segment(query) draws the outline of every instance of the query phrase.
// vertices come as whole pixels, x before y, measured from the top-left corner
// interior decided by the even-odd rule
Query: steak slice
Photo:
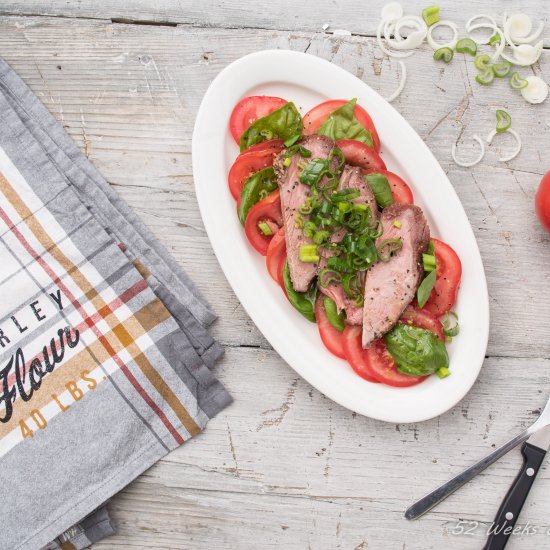
[[[372,341],[382,336],[391,329],[401,316],[403,312],[413,299],[420,283],[423,273],[421,255],[428,247],[430,236],[429,228],[421,208],[414,205],[394,204],[384,209],[380,217],[384,230],[383,234],[377,241],[377,246],[387,239],[401,238],[403,245],[387,262],[380,261],[367,272],[365,284],[365,297],[363,315],[363,331],[362,342],[363,348],[367,348]],[[394,226],[394,221],[399,221],[399,227]]]
[[[358,203],[365,204],[370,207],[373,219],[378,220],[378,211],[376,201],[374,195],[370,186],[363,176],[360,168],[345,165],[340,178],[339,190],[351,188],[359,190],[360,195],[352,201]],[[353,299],[349,298],[344,292],[342,285],[339,283],[332,283],[326,287],[320,287],[321,292],[330,297],[336,304],[338,312],[346,311],[346,319],[349,324],[359,325],[362,324],[363,314],[363,307],[357,307]],[[332,242],[339,242],[345,236],[346,232],[343,228],[332,236]],[[326,267],[327,261],[331,254],[330,253],[321,258],[319,269]]]
[[[301,228],[296,227],[295,217],[299,208],[311,194],[309,186],[300,182],[299,178],[301,171],[300,164],[309,162],[314,159],[327,159],[330,152],[334,147],[334,143],[329,137],[318,135],[306,136],[299,144],[311,152],[311,157],[306,158],[297,153],[291,157],[291,164],[287,167],[283,166],[284,152],[275,160],[274,167],[276,171],[280,190],[281,204],[285,233],[288,266],[294,290],[304,293],[308,288],[310,283],[317,273],[318,264],[303,262],[299,259],[300,246],[313,244],[312,239],[305,237]],[[307,221],[308,217],[302,214],[303,219]],[[335,158],[333,169],[337,162]],[[323,184],[323,178],[319,184]]]

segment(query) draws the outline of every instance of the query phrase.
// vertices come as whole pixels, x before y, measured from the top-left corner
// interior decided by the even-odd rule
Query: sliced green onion
[[[300,182],[310,186],[318,183],[327,170],[327,163],[326,159],[317,159],[312,160],[304,166],[299,178]]]
[[[472,38],[467,37],[459,40],[457,43],[455,48],[457,52],[462,53],[467,53],[472,56],[475,56],[477,52],[477,44]]]
[[[434,256],[435,254],[435,246],[433,240],[430,240],[426,251],[426,254]]]
[[[300,229],[304,227],[304,220],[301,215],[297,214],[295,217],[295,227]]]
[[[445,336],[451,338],[456,336],[459,334],[459,330],[458,317],[456,313],[451,311],[445,314],[442,320],[443,330]]]
[[[381,261],[388,262],[391,258],[393,253],[399,250],[403,247],[403,243],[401,238],[393,238],[382,241],[378,247],[378,255]]]
[[[313,210],[312,198],[308,197],[302,205],[301,204],[298,210],[299,210],[300,214],[309,215]]]
[[[347,188],[349,189],[345,189],[335,192],[331,196],[331,200],[334,202],[339,202],[344,200],[346,201],[350,201],[360,196],[359,190],[351,188]]]
[[[316,245],[301,245],[299,251],[299,257],[300,261],[307,263],[314,263],[319,261],[318,248]]]
[[[363,294],[359,294],[355,297],[354,302],[355,306],[359,308],[363,307],[364,303],[364,296]]]
[[[314,234],[317,229],[317,226],[312,222],[306,222],[303,227],[303,234],[308,238],[312,238]]]
[[[491,83],[494,79],[495,74],[494,74],[493,70],[489,67],[484,71],[478,74],[475,78],[478,83],[483,85],[487,85]]]
[[[398,220],[394,220],[393,222],[393,226],[397,228],[401,228],[401,222]]]
[[[290,166],[291,162],[292,162],[292,158],[290,157],[286,157],[283,162],[283,166],[287,167]]]
[[[502,62],[493,64],[492,63],[491,68],[495,76],[499,78],[502,78],[508,75],[512,66],[510,62],[506,61]]]
[[[438,22],[440,18],[439,11],[439,5],[433,5],[428,7],[427,7],[422,10],[422,17],[427,26],[430,26]]]
[[[436,372],[437,376],[441,379],[443,379],[451,375],[451,373],[448,367],[440,367]]]
[[[371,228],[369,232],[369,237],[370,235],[371,239],[375,239],[381,236],[382,236],[384,230],[383,227],[382,223],[378,219],[372,228]]]
[[[352,204],[351,204],[348,202],[338,202],[337,206],[338,210],[339,210],[345,214],[351,212],[353,208]]]
[[[266,190],[268,189],[261,189],[259,192],[259,200],[261,200],[265,199],[269,195],[269,191]]]
[[[358,281],[357,274],[351,273],[352,274],[347,274],[343,276],[342,281],[342,287],[347,297],[354,298],[361,292],[358,285]]]
[[[321,230],[321,231],[316,232],[313,237],[313,242],[318,245],[325,243],[328,239],[330,235],[329,231],[325,230]]]
[[[270,226],[265,222],[260,221],[257,225],[262,234],[266,236],[270,236],[274,234]]]
[[[348,261],[342,258],[336,257],[330,257],[327,261],[327,266],[330,268],[342,273],[353,271]]]
[[[499,45],[501,41],[501,38],[499,33],[494,33],[489,39],[489,45]]]
[[[445,62],[445,63],[449,63],[453,58],[454,53],[452,49],[449,47],[444,46],[434,51],[433,58],[434,60],[439,61],[441,60]]]
[[[311,151],[299,144],[296,144],[291,146],[286,150],[285,157],[288,157],[296,153],[297,153],[302,157],[308,158],[312,155]]]
[[[393,200],[389,183],[387,177],[381,174],[374,173],[363,176],[368,182],[373,192],[377,203],[381,208],[385,208],[393,203]]]
[[[425,277],[418,288],[417,293],[417,300],[419,308],[423,308],[427,301],[431,293],[436,281],[436,272],[437,271],[433,270]]]
[[[342,278],[342,275],[332,269],[324,268],[319,272],[318,277],[318,282],[321,287],[325,288],[329,286],[330,284],[335,283],[341,282]]]
[[[528,86],[528,82],[527,80],[522,78],[520,74],[517,72],[515,72],[511,74],[509,81],[510,86],[514,89],[518,90],[522,90]]]
[[[437,266],[436,263],[436,259],[434,255],[424,254],[422,254],[423,262],[423,267],[425,272],[430,272],[435,270]]]
[[[491,59],[491,57],[487,54],[481,54],[475,57],[474,64],[476,68],[482,71],[486,70],[488,67],[488,63],[490,63]]]
[[[511,116],[505,111],[500,109],[496,109],[496,115],[497,123],[495,128],[497,133],[502,133],[507,131],[511,127],[512,121]]]

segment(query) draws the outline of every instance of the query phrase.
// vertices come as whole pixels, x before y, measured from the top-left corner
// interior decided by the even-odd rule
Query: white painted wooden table
[[[245,54],[265,48],[291,48],[324,57],[356,74],[386,96],[396,89],[399,65],[380,54],[373,37],[383,2],[312,0],[271,2],[238,0],[84,0],[78,1],[1,0],[0,5],[0,53],[28,83],[106,177],[189,272],[220,316],[213,333],[228,349],[216,372],[234,396],[235,403],[210,423],[205,433],[169,456],[112,500],[110,507],[119,534],[95,546],[99,549],[259,549],[480,549],[487,528],[518,469],[521,453],[514,451],[417,523],[403,520],[403,511],[415,499],[480,457],[533,420],[550,392],[550,238],[538,225],[533,212],[533,196],[541,175],[550,168],[550,103],[529,107],[503,80],[484,88],[475,83],[473,63],[460,55],[448,66],[434,63],[428,46],[406,61],[409,76],[404,94],[394,103],[432,149],[457,190],[477,236],[487,273],[491,305],[491,334],[483,371],[471,394],[441,418],[415,425],[390,425],[360,417],[332,403],[302,380],[277,356],[246,315],[220,271],[203,228],[195,200],[191,168],[191,133],[196,111],[209,82],[227,64]],[[522,152],[512,163],[498,163],[498,146],[490,148],[482,164],[470,170],[455,167],[450,157],[451,144],[459,136],[486,135],[493,126],[496,107],[506,107],[525,143]],[[537,528],[537,534],[514,537],[509,549],[550,548],[550,474],[544,467],[519,520]],[[441,6],[443,15],[463,25],[468,17],[481,11],[494,14],[519,8],[547,21],[545,44],[550,47],[550,3],[536,1],[444,0]],[[534,71],[550,81],[550,54],[547,49]],[[472,522],[471,534],[455,535],[458,520]],[[407,12],[417,13],[430,2],[406,1]],[[339,27],[353,31],[352,37],[333,36],[329,30]],[[513,143],[502,138],[502,149]]]

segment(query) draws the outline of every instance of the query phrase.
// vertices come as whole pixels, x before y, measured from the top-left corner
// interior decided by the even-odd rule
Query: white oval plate
[[[476,380],[484,359],[488,339],[489,319],[488,295],[483,265],[475,238],[464,210],[449,180],[424,142],[400,114],[385,100],[362,81],[336,65],[315,56],[289,51],[270,50],[247,55],[228,66],[216,77],[205,94],[196,118],[192,146],[194,181],[202,218],[217,258],[234,291],[251,318],[273,347],[295,371],[325,395],[346,408],[376,419],[398,423],[422,421],[442,414],[463,398]],[[239,151],[229,132],[228,123],[233,106],[244,96],[264,94],[282,97],[295,103],[303,114],[319,102],[332,98],[357,98],[359,104],[365,107],[375,122],[382,144],[382,156],[389,169],[402,176],[412,187],[416,203],[424,209],[433,235],[451,244],[461,258],[463,268],[462,281],[456,308],[460,322],[460,334],[449,347],[451,376],[443,381],[434,376],[422,384],[409,388],[396,388],[367,382],[355,374],[347,362],[331,355],[321,342],[316,325],[307,321],[291,306],[266,270],[265,259],[250,246],[236,214],[236,204],[228,190],[227,174]]]

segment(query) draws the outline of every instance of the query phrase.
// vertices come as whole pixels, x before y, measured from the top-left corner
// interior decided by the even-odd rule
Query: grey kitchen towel
[[[211,309],[194,285],[183,271],[137,216],[109,185],[97,170],[85,157],[60,125],[7,63],[0,58],[0,89],[22,122],[48,156],[51,162],[74,189],[78,196],[100,223],[118,242],[123,244],[126,253],[132,260],[138,259],[148,271],[148,282],[155,293],[172,296],[173,314],[206,364],[211,367],[224,351],[204,328],[216,318]]]
[[[73,183],[40,140],[42,133],[32,132],[5,93],[0,94],[0,292],[3,299],[0,308],[0,482],[4,486],[0,550],[31,550],[73,539],[80,545],[108,531],[108,518],[95,522],[91,513],[161,457],[201,431],[209,419],[230,402],[230,397],[213,375],[175,315],[186,319],[189,312],[167,279],[159,285],[163,298],[153,292],[158,265],[150,261],[151,249],[132,254],[125,253],[118,236],[96,218],[91,199],[86,205]]]

